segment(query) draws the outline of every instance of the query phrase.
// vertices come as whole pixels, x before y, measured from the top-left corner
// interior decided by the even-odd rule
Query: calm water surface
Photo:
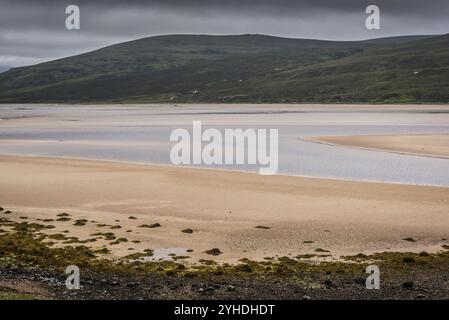
[[[252,105],[158,105],[138,106],[124,105],[85,106],[29,105],[0,105],[0,154],[68,157],[122,161],[151,164],[170,164],[169,153],[173,144],[169,140],[170,132],[177,127],[191,130],[192,121],[202,121],[204,128],[277,128],[279,132],[279,172],[284,174],[343,179],[443,186],[449,186],[449,160],[331,146],[307,142],[299,139],[315,136],[338,135],[381,134],[449,133],[449,106],[366,106]],[[258,166],[222,166],[226,169],[257,171]]]

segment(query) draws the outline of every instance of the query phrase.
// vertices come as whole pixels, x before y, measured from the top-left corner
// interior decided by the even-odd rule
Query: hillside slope
[[[16,68],[0,74],[0,102],[239,102],[449,102],[449,35],[430,37],[423,36],[390,38],[356,42],[340,42],[282,38],[260,35],[222,36],[192,35],[175,35],[152,37],[114,45],[85,54],[28,67]]]

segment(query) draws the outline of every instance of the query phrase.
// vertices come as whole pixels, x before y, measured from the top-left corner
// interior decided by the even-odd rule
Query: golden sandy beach
[[[68,230],[67,235],[87,239],[97,232],[113,232],[116,236],[126,238],[128,242],[112,245],[102,239],[87,245],[100,249],[106,243],[116,257],[148,249],[181,248],[195,250],[188,253],[191,262],[212,257],[203,251],[216,247],[224,253],[212,258],[217,261],[233,262],[241,258],[261,259],[268,257],[313,253],[319,248],[329,251],[334,259],[342,255],[388,251],[438,251],[449,237],[449,190],[445,188],[342,181],[284,176],[260,176],[256,174],[202,169],[179,168],[164,166],[136,165],[110,162],[7,156],[0,156],[0,206],[12,211],[11,218],[32,222],[56,218],[57,213],[66,212],[73,218],[67,222],[58,221],[50,222],[57,227],[47,232],[56,233]],[[75,219],[85,219],[89,221],[85,226],[73,226]],[[159,228],[146,228],[138,226],[160,223]],[[416,242],[403,241],[404,238],[414,238]],[[183,229],[192,229],[193,233],[183,233]]]
[[[382,151],[437,157],[449,158],[449,134],[414,134],[412,135],[369,135],[347,136],[336,136],[309,138],[308,141],[332,144],[353,147],[357,147]]]

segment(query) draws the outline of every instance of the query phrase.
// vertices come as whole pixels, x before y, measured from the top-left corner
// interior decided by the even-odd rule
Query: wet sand
[[[57,227],[45,232],[57,234],[68,229],[66,236],[75,236],[84,239],[92,238],[91,234],[110,232],[129,241],[115,245],[99,240],[86,245],[97,249],[107,244],[114,256],[122,256],[148,249],[156,250],[169,248],[168,252],[191,257],[186,262],[194,262],[201,259],[232,262],[244,257],[259,260],[269,257],[316,253],[316,249],[321,248],[334,258],[344,255],[390,251],[439,251],[448,238],[449,214],[449,193],[447,188],[355,182],[283,176],[261,176],[249,173],[92,161],[8,156],[0,156],[0,206],[11,211],[10,218],[42,223],[42,219],[55,219],[61,211],[70,214],[72,220],[47,222]],[[211,256],[203,252],[212,248],[219,248],[223,253],[217,256]],[[88,220],[85,226],[74,226],[76,219]],[[155,223],[161,224],[156,228],[139,227]],[[413,238],[416,242],[404,241],[403,238]],[[195,251],[183,254],[184,248]],[[193,233],[180,232],[192,228]]]
[[[436,157],[449,158],[449,134],[414,134],[412,135],[371,135],[349,136],[339,136],[319,137],[307,138],[308,141],[313,141],[323,143],[352,147],[356,147],[381,151],[418,155],[432,157]]]

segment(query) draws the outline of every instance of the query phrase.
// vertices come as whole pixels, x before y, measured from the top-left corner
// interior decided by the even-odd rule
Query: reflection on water
[[[0,125],[0,154],[13,154],[101,159],[141,163],[170,164],[169,153],[172,146],[169,140],[170,133],[175,127],[191,129],[192,121],[202,121],[204,128],[279,128],[279,172],[283,174],[311,176],[315,177],[432,185],[449,186],[449,160],[337,147],[303,141],[297,138],[312,136],[375,134],[449,133],[449,107],[442,106],[416,107],[399,106],[394,108],[386,106],[347,107],[274,105],[250,106],[246,105],[218,106],[191,105],[183,106],[122,106],[92,106],[0,105],[0,118],[4,119]],[[259,166],[221,166],[226,169],[257,171]]]

